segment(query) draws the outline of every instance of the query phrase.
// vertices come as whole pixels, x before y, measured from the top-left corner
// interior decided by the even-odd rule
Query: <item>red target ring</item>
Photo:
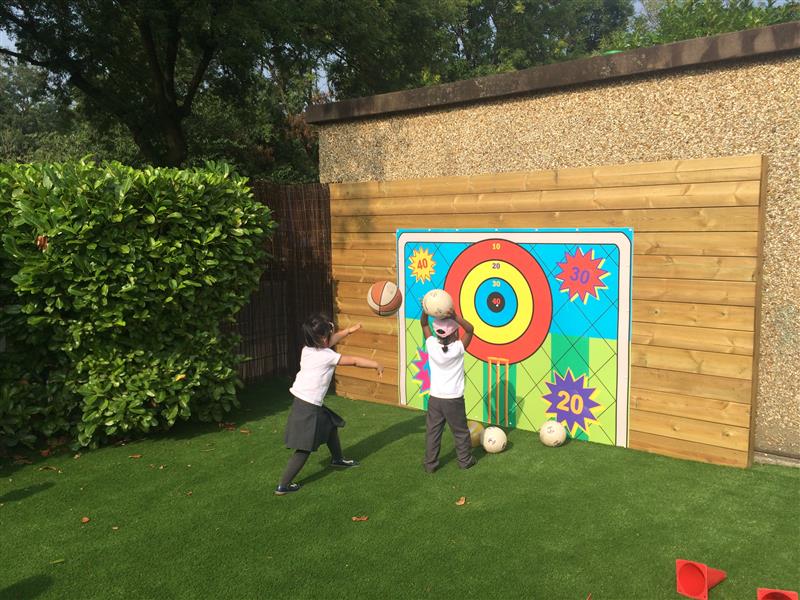
[[[519,336],[514,332],[513,338],[504,343],[494,343],[484,337],[504,338],[503,331],[511,324],[496,327],[484,322],[476,324],[476,333],[466,352],[483,361],[493,358],[507,359],[511,364],[520,362],[534,354],[546,339],[552,319],[552,297],[547,277],[542,268],[531,254],[515,243],[502,239],[487,239],[469,246],[453,261],[446,278],[444,288],[453,299],[455,310],[461,315],[474,312],[471,306],[462,306],[462,302],[475,302],[472,289],[461,290],[465,280],[476,281],[476,273],[484,273],[486,262],[493,261],[519,272],[516,281],[524,281],[523,285],[527,284],[527,289],[514,289],[518,297],[532,296],[532,308],[529,315],[525,315],[527,325]],[[493,278],[480,276],[486,281]]]

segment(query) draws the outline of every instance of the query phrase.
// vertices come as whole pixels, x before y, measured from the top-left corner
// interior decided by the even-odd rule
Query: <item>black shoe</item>
[[[350,468],[359,466],[361,464],[357,460],[340,458],[340,459],[331,461],[331,466],[341,468]]]
[[[470,461],[467,465],[461,466],[462,469],[468,469],[476,465],[477,463],[477,461],[473,456]]]
[[[279,496],[284,495],[288,493],[299,491],[301,487],[300,484],[295,483],[291,483],[287,485],[278,485],[275,490],[274,494]]]

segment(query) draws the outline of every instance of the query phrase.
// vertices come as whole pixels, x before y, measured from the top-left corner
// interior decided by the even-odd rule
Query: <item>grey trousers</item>
[[[426,471],[433,472],[438,466],[441,441],[445,423],[449,425],[454,437],[457,459],[461,468],[469,468],[474,462],[471,450],[471,444],[465,409],[464,397],[452,399],[445,399],[429,396],[426,422],[426,447],[424,465]]]

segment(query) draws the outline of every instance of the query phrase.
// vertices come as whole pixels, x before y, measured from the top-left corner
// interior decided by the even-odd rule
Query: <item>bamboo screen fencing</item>
[[[401,228],[633,227],[634,235],[630,419],[630,447],[666,455],[737,466],[749,466],[752,458],[752,429],[757,368],[762,215],[766,170],[765,159],[758,155],[722,158],[401,181],[345,183],[330,185],[334,292],[338,324],[343,327],[360,321],[364,326],[362,333],[345,341],[339,351],[378,359],[388,366],[381,381],[369,370],[347,367],[337,369],[336,392],[349,398],[398,404],[398,354],[397,319],[374,317],[365,300],[370,283],[382,279],[396,280],[395,231]]]
[[[242,338],[238,351],[247,358],[238,371],[244,381],[253,381],[270,376],[292,376],[298,369],[300,352],[302,348],[301,323],[313,312],[332,313],[332,294],[330,244],[330,222],[328,186],[316,184],[282,185],[256,181],[251,184],[255,198],[271,208],[278,226],[267,246],[271,257],[262,276],[259,286],[237,316],[236,330]]]

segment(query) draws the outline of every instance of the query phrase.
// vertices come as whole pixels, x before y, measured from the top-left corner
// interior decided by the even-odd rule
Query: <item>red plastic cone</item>
[[[757,588],[757,600],[798,600],[798,592],[793,591],[761,588]]]
[[[708,600],[708,591],[725,579],[727,575],[725,571],[720,570],[709,567],[705,564],[686,560],[676,559],[676,576],[677,592],[683,596],[699,600]]]

